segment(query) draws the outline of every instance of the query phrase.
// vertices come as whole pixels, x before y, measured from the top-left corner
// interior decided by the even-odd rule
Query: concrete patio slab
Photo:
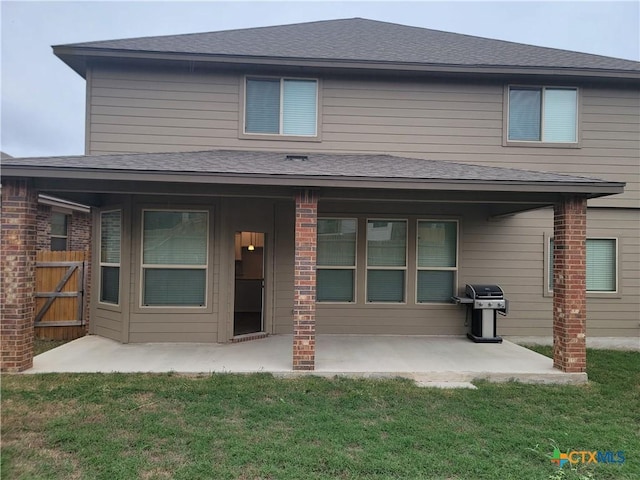
[[[440,382],[468,382],[479,379],[498,382],[511,380],[532,383],[550,383],[571,384],[587,382],[587,374],[567,374],[553,368],[551,359],[508,341],[498,344],[476,344],[463,337],[397,336],[367,335],[318,335],[316,351],[316,370],[312,372],[293,372],[292,367],[292,337],[288,335],[278,335],[252,341],[232,344],[172,343],[123,344],[98,336],[86,336],[34,357],[34,366],[24,373],[75,372],[118,372],[235,373],[268,372],[278,376],[292,376],[310,374],[321,376],[380,377],[407,377],[419,383]]]

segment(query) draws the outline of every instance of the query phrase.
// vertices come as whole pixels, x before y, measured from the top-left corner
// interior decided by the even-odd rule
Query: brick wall
[[[567,372],[586,372],[586,199],[581,197],[571,197],[556,205],[554,209],[554,273],[553,324],[554,347],[553,358],[555,367]]]
[[[85,212],[74,211],[70,219],[69,234],[69,250],[82,251],[90,249],[91,239],[91,213],[83,213]]]
[[[68,224],[68,233],[67,250],[76,251],[83,251],[90,249],[91,237],[91,213],[86,213],[78,211],[74,211],[69,215]],[[51,248],[51,216],[53,211],[50,205],[39,204],[37,210],[37,251],[49,251]]]
[[[294,301],[293,329],[294,333],[293,348],[293,370],[315,370],[315,345],[316,279],[317,211],[317,193],[312,190],[302,190],[296,193],[295,250]]]
[[[35,304],[35,258],[37,239],[37,194],[27,179],[3,179],[2,184],[0,262],[2,273],[2,283],[0,289],[0,328],[1,340],[0,371],[17,372],[30,368],[33,363],[33,347]]]

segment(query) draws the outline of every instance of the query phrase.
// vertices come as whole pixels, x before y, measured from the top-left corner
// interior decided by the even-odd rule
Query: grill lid
[[[471,298],[477,299],[488,298],[500,298],[500,299],[504,297],[504,293],[499,285],[491,284],[466,284],[466,295]]]

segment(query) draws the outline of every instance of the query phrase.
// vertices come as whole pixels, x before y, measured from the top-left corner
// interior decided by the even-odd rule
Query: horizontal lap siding
[[[119,312],[98,308],[95,309],[91,319],[92,329],[92,333],[118,341],[122,341],[122,314]]]
[[[328,76],[322,79],[321,142],[283,142],[275,140],[239,139],[241,75],[197,72],[93,70],[91,85],[89,150],[93,153],[197,150],[215,148],[342,152],[378,152],[488,165],[559,172],[627,182],[625,194],[601,200],[594,200],[589,204],[603,206],[637,207],[640,201],[639,167],[640,133],[640,96],[637,89],[615,90],[591,87],[581,88],[581,148],[503,147],[503,83],[469,83],[434,81],[395,81],[347,79]]]

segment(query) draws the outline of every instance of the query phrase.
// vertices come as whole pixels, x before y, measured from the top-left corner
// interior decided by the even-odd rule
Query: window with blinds
[[[367,302],[389,302],[401,303],[405,302],[407,258],[407,222],[403,220],[388,220],[370,219],[367,223],[367,276],[366,281],[367,287]]]
[[[441,221],[419,220],[417,226],[417,293],[416,302],[421,303],[449,303],[456,290],[458,227],[457,221]]]
[[[245,92],[245,133],[302,136],[317,136],[317,92],[318,84],[317,80],[307,79],[272,78],[247,78]]]
[[[121,210],[108,211],[101,212],[100,217],[100,302],[119,305],[119,293],[121,250]]]
[[[509,87],[508,104],[508,141],[515,141],[561,143],[577,143],[577,117],[578,113],[577,104],[577,88],[525,87]]]
[[[144,210],[143,214],[142,265],[142,306],[205,306],[207,285],[206,278],[208,258],[208,213],[203,211],[153,210]]]
[[[613,238],[587,238],[586,243],[586,292],[603,293],[610,293],[617,292],[617,239]],[[548,266],[548,289],[552,293],[554,285],[553,267],[554,265],[553,258],[554,244],[553,239],[550,239]]]
[[[357,220],[342,218],[319,218],[317,226],[317,265],[316,269],[317,279],[317,302],[355,302],[356,255],[357,235]]]

